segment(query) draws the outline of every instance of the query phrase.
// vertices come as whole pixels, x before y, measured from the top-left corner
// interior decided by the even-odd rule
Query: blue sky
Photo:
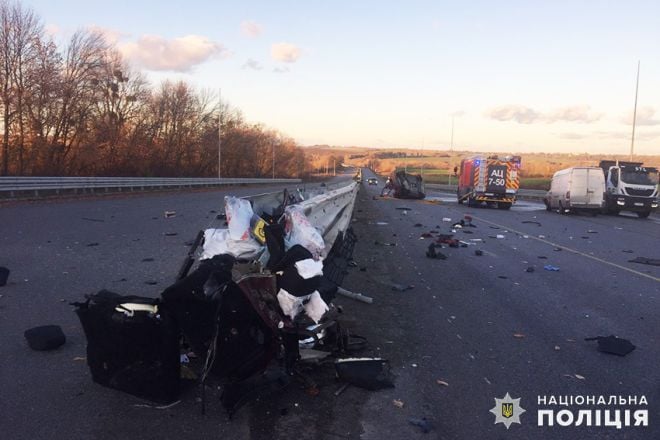
[[[134,65],[155,84],[166,78],[183,79],[199,88],[222,89],[223,98],[242,110],[247,119],[282,131],[304,145],[317,144],[373,146],[378,147],[449,148],[453,118],[455,149],[537,152],[543,151],[625,153],[629,152],[637,60],[641,61],[638,113],[635,152],[660,155],[660,1],[410,1],[406,2],[358,1],[183,1],[70,1],[32,0],[23,3],[35,10],[59,43],[79,27],[100,27]]]

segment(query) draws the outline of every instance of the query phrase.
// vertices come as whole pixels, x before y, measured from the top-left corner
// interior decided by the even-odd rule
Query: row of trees
[[[0,121],[2,132],[0,151],[0,175],[110,175],[171,176],[215,176],[218,172],[218,123],[222,121],[222,176],[270,176],[272,172],[272,150],[276,151],[276,170],[279,177],[300,175],[306,170],[304,154],[293,140],[260,125],[247,123],[239,111],[224,104],[218,108],[217,97],[207,91],[198,92],[185,82],[165,82],[156,87],[150,86],[142,74],[130,69],[117,50],[107,43],[101,34],[86,29],[76,32],[62,51],[46,34],[40,18],[31,10],[17,3],[0,0]]]

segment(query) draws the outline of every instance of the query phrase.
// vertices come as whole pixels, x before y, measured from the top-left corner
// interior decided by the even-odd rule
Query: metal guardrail
[[[519,189],[517,197],[522,198],[537,200],[541,200],[547,194],[547,190],[541,190]],[[430,189],[446,191],[454,192],[455,193],[457,189],[457,185],[437,184],[425,184],[425,187]]]
[[[0,199],[24,197],[40,197],[48,195],[71,194],[80,194],[106,192],[141,191],[151,189],[187,188],[200,187],[212,187],[228,185],[257,184],[267,184],[274,183],[279,184],[300,183],[301,179],[268,179],[246,178],[150,178],[128,177],[0,177]]]

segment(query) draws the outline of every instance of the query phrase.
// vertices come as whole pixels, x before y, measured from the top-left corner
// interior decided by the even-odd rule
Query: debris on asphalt
[[[529,273],[533,273],[535,270],[536,269],[532,266],[530,266],[526,268],[526,272]]]
[[[90,218],[86,217],[82,217],[81,219],[86,221],[97,222],[104,222],[106,221],[102,219]]]
[[[585,338],[585,341],[597,341],[598,345],[598,351],[624,357],[635,349],[637,347],[628,340],[611,335],[606,337],[598,336],[597,337]]]
[[[475,255],[477,256],[481,256],[483,255],[483,251],[478,249],[476,250],[475,251]]]
[[[388,223],[386,222],[378,221],[380,222],[376,222],[375,224],[381,226],[388,225]]]
[[[157,285],[158,283],[157,281],[153,280],[149,280],[145,281],[145,284],[150,285]]]
[[[500,239],[504,239],[505,237],[505,236],[501,234],[497,234],[495,238]]]
[[[374,244],[380,246],[388,246],[395,247],[396,245],[396,243],[387,242],[383,242],[375,241]]]
[[[441,385],[447,387],[450,385],[445,381],[441,380],[437,379],[439,380],[436,380],[436,383],[439,385]]]
[[[559,247],[556,247],[552,250],[558,252],[563,250],[563,249]]]
[[[363,295],[363,294],[350,291],[341,287],[337,287],[337,294],[360,301],[366,303],[370,304],[373,303],[373,298]]]
[[[176,232],[168,232],[163,234],[166,236],[176,236],[179,234]]]
[[[594,234],[599,232],[595,230],[588,230],[587,233]]]
[[[447,256],[442,253],[437,251],[436,247],[442,248],[441,246],[437,244],[431,243],[428,247],[426,254],[427,257],[433,259],[443,259],[441,260],[447,259]]]
[[[539,256],[536,258],[541,259],[547,259],[547,257],[545,256]]]
[[[401,291],[401,292],[414,289],[415,286],[413,285],[403,285],[395,283],[392,283],[391,286],[393,291]]]
[[[452,221],[451,218],[444,217],[443,219],[442,217],[442,221],[445,222],[450,222]]]
[[[411,209],[413,208],[405,207],[398,207],[394,209],[398,210],[407,211],[413,210]]]
[[[347,266],[350,267],[358,267],[358,265],[355,261],[351,260],[347,262]]]
[[[622,250],[622,252],[627,253],[631,253],[631,254],[635,252],[632,250]]]
[[[544,239],[547,237],[544,235],[538,235],[538,238],[540,239]]]
[[[503,279],[508,279],[508,277],[503,275],[499,275],[498,278]]]
[[[519,339],[525,338],[525,335],[521,333],[515,333],[514,332],[513,337]]]
[[[537,221],[528,220],[522,221],[523,224],[535,224],[539,227],[543,225],[539,222]]]
[[[581,375],[577,374],[574,374],[574,377],[577,379],[581,380],[585,380],[585,377]]]
[[[25,331],[24,335],[30,348],[37,351],[44,351],[56,349],[61,346],[66,342],[66,338],[60,326],[56,325],[45,325],[31,328]]]
[[[97,242],[92,242],[85,245],[88,247],[94,247],[99,246],[99,243]]]
[[[417,223],[413,225],[415,226],[413,227],[423,227],[423,224],[419,223]]]
[[[394,399],[393,402],[394,406],[396,406],[398,408],[403,408],[404,406],[404,402],[402,400]]]
[[[347,358],[343,359],[338,359],[335,363],[335,369],[338,377],[342,380],[352,385],[369,390],[377,390],[387,388],[394,388],[394,376],[391,371],[389,363],[387,360],[380,358]]]
[[[145,262],[152,262],[156,260],[153,258],[144,258],[140,261]]]
[[[559,271],[560,269],[561,268],[551,265],[545,265],[544,268],[547,271]]]
[[[338,389],[334,393],[335,396],[338,396],[342,393],[348,388],[350,384],[349,383],[345,383]]]
[[[427,232],[420,234],[420,239],[429,238],[433,238],[433,237],[432,233],[428,232]]]
[[[660,259],[655,259],[644,257],[637,257],[631,260],[627,260],[630,262],[649,265],[658,266],[660,266]]]
[[[8,280],[9,274],[10,274],[10,270],[8,268],[0,266],[0,287],[5,286]]]
[[[499,230],[500,228],[501,227],[495,226],[490,225],[489,228]]]
[[[416,418],[409,418],[408,421],[411,425],[419,427],[422,431],[424,434],[431,432],[433,428],[432,424],[424,417],[420,419]]]
[[[176,211],[165,211],[164,214],[164,218],[172,218],[176,216]]]

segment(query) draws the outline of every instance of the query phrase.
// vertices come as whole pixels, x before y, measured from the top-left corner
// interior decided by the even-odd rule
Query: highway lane
[[[540,205],[523,203],[509,211],[467,208],[446,199],[438,205],[415,201],[372,199],[381,189],[365,185],[358,196],[353,225],[360,239],[354,255],[359,268],[351,268],[344,287],[375,297],[373,306],[338,298],[355,331],[370,338],[370,348],[363,355],[382,355],[390,360],[397,375],[396,389],[370,392],[351,387],[338,397],[331,369],[320,369],[314,376],[321,386],[321,395],[312,397],[298,384],[246,406],[229,422],[212,392],[206,417],[201,416],[196,390],[190,390],[178,406],[165,410],[138,407],[136,398],[92,384],[84,359],[85,338],[69,303],[102,288],[154,297],[173,280],[190,241],[198,230],[214,224],[214,212],[221,210],[224,191],[174,193],[0,206],[0,264],[11,268],[10,285],[0,289],[0,387],[0,426],[11,427],[11,438],[251,438],[255,439],[322,438],[658,438],[659,373],[653,366],[658,364],[658,286],[659,268],[627,262],[636,255],[657,258],[658,225],[654,222],[620,217],[566,217],[544,211]],[[643,431],[606,429],[554,428],[540,430],[535,425],[537,394],[645,394],[652,405],[651,427]],[[446,233],[450,224],[441,218],[461,219],[468,212],[474,217],[473,234],[457,233],[463,239],[483,238],[485,243],[464,248],[443,250],[448,260],[429,260],[424,255],[429,240],[419,240],[420,233],[437,226]],[[62,325],[68,337],[67,345],[51,353],[31,352],[21,335],[28,327],[50,323]],[[613,334],[631,339],[639,348],[624,359],[596,352],[595,344],[582,341],[583,337]],[[507,392],[521,399],[523,425],[496,426],[490,408]],[[427,436],[408,423],[408,417],[429,417],[435,429]],[[254,194],[254,188],[230,189],[232,195]],[[392,283],[415,286],[404,292],[392,290]],[[543,271],[542,264],[559,265],[560,272]],[[165,210],[176,210],[177,217],[164,219]],[[376,246],[375,241],[397,243],[396,247]],[[473,253],[477,246],[485,252],[480,258]],[[394,398],[404,403],[403,409],[393,405]],[[406,215],[395,207],[412,207]],[[541,226],[522,221],[539,221]]]
[[[404,343],[383,354],[395,360],[402,373],[394,390],[385,396],[371,396],[365,416],[366,438],[382,438],[385,434],[401,437],[414,434],[412,428],[405,426],[405,417],[423,415],[434,420],[441,438],[658,438],[660,425],[653,421],[660,407],[660,375],[655,367],[660,359],[657,330],[660,320],[656,312],[660,301],[660,268],[627,262],[635,256],[658,258],[659,223],[634,218],[566,216],[545,212],[543,205],[525,202],[509,211],[461,206],[444,194],[430,194],[443,200],[438,206],[417,201],[363,198],[362,209],[373,241],[390,241],[398,245],[373,252],[386,256],[380,276],[404,285],[415,284],[415,288],[405,292],[387,292],[386,296],[398,295],[398,301],[392,299],[393,320],[402,327]],[[650,402],[651,425],[648,429],[578,428],[536,427],[537,396],[550,395],[645,395]],[[420,234],[436,227],[448,233],[451,223],[441,221],[445,217],[457,222],[469,213],[477,227],[458,230],[455,236],[464,240],[483,239],[482,243],[463,248],[442,250],[448,260],[430,260],[423,256],[430,241],[420,239]],[[521,404],[528,412],[522,416],[523,424],[507,430],[500,424],[494,426],[494,397],[501,398],[507,393],[522,398]],[[582,341],[585,337],[614,334],[630,339],[639,347],[625,359],[597,352],[594,343]],[[388,399],[399,399],[407,403],[403,410],[393,407]],[[559,273],[543,270],[546,263],[560,268]],[[374,196],[380,190],[369,186],[366,194]],[[412,207],[405,215],[395,207]],[[475,256],[474,249],[483,249],[484,256]],[[436,384],[438,379],[449,383],[448,387]]]

